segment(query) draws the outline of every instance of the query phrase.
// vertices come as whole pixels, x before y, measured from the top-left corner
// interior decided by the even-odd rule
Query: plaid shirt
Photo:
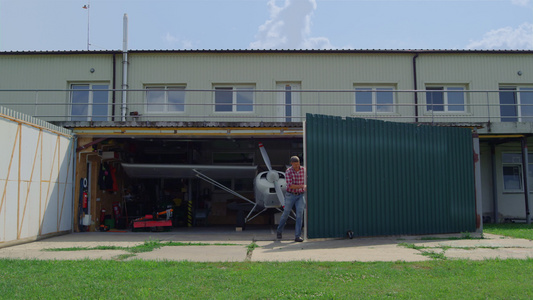
[[[294,170],[292,166],[286,170],[285,175],[287,191],[291,193],[303,193],[305,192],[303,188],[298,189],[294,189],[288,188],[292,185],[304,185],[305,183],[305,168],[301,166],[300,165],[300,169],[298,172]]]

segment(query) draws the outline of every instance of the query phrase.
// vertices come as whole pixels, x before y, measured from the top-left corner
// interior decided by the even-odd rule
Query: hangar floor
[[[244,230],[234,227],[236,226],[221,225],[216,226],[194,227],[183,227],[173,228],[167,231],[151,231],[113,230],[105,232],[111,236],[122,236],[134,239],[140,241],[146,241],[152,239],[162,241],[188,242],[193,241],[203,241],[207,242],[218,241],[248,242],[253,241],[271,241],[276,239],[276,225],[247,225]],[[286,239],[290,239],[294,238],[294,224],[287,224],[283,234]],[[86,235],[89,243],[94,235]]]

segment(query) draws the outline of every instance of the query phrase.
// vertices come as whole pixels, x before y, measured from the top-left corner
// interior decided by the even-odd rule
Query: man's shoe
[[[277,233],[277,239],[282,239],[282,233]]]
[[[295,242],[303,242],[303,239],[300,237],[296,237],[295,240]]]

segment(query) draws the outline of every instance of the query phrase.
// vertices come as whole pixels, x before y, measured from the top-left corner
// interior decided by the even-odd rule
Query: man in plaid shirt
[[[300,159],[296,156],[292,156],[290,160],[291,166],[286,170],[285,175],[287,191],[285,199],[285,204],[283,213],[281,217],[279,225],[277,229],[277,238],[281,240],[283,231],[287,220],[293,207],[295,207],[296,211],[295,238],[295,242],[304,242],[301,236],[302,230],[303,215],[305,204],[304,194],[306,190],[305,179],[305,168],[300,165]]]

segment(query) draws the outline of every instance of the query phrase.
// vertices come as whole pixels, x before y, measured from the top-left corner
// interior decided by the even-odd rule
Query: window
[[[146,88],[146,104],[147,106],[146,111],[151,113],[184,112],[185,110],[185,86],[151,86]]]
[[[109,93],[107,84],[72,84],[71,87],[70,99],[71,105],[71,121],[107,121],[108,117]]]
[[[502,164],[503,178],[504,192],[523,192],[523,184],[522,161],[522,155],[519,153],[502,153]],[[530,179],[533,179],[533,154],[528,154],[528,175]],[[533,187],[530,182],[530,191],[533,191]]]
[[[254,96],[253,86],[220,86],[215,88],[215,112],[253,112]]]
[[[285,87],[285,92],[283,96],[284,96],[285,100],[285,116],[292,116],[292,94],[291,89],[292,91],[292,86],[288,84]],[[292,121],[290,120],[292,119],[288,117],[285,121],[288,122]]]
[[[502,122],[533,122],[533,87],[519,87],[507,86],[505,87],[500,87],[499,97],[500,99],[500,113]]]
[[[390,113],[394,112],[392,104],[394,103],[394,98],[393,87],[355,87],[355,111],[358,112],[381,113]]]
[[[283,122],[298,122],[302,120],[301,115],[301,97],[300,93],[301,87],[301,82],[276,82],[276,89],[283,92],[276,92],[277,104],[275,108],[276,121]]]
[[[426,107],[427,111],[438,112],[465,112],[465,87],[457,86],[426,86]]]

